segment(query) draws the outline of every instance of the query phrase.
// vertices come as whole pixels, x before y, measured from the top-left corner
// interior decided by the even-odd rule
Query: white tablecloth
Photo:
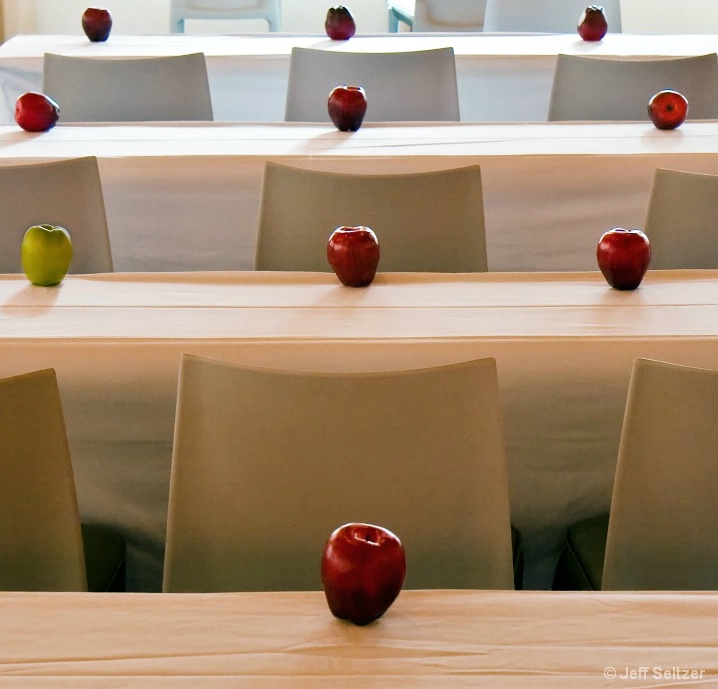
[[[106,43],[92,44],[82,35],[22,35],[14,37],[0,47],[0,123],[12,122],[15,99],[25,91],[42,89],[42,57],[45,52],[79,56],[112,57],[153,56],[204,51],[207,58],[215,119],[219,121],[283,121],[291,48],[297,46],[345,51],[384,52],[453,46],[455,50],[461,117],[465,121],[546,121],[557,54],[562,53],[586,55],[651,57],[696,55],[716,52],[718,41],[715,35],[689,36],[609,34],[600,42],[584,42],[575,35],[431,34],[403,34],[356,36],[347,42],[332,42],[324,35],[276,34],[272,35],[216,36],[173,35],[143,36],[112,35]]]
[[[245,594],[62,594],[0,593],[0,673],[3,689],[133,689],[311,689],[345,687],[351,689],[574,689],[717,686],[718,595],[711,593],[571,593],[404,591],[381,620],[364,628],[355,627],[331,617],[322,592]]]
[[[676,131],[658,131],[649,121],[637,123],[449,124],[364,125],[357,133],[340,133],[331,125],[288,124],[60,125],[41,135],[28,134],[14,125],[0,126],[0,165],[23,163],[94,154],[99,160],[116,271],[244,270],[253,268],[263,172],[266,160],[292,165],[349,172],[408,172],[481,164],[490,270],[499,271],[542,270],[594,270],[596,244],[603,231],[615,226],[643,228],[653,172],[660,167],[718,174],[718,122],[687,122]]]
[[[574,521],[608,509],[629,375],[636,356],[718,369],[718,271],[650,272],[637,292],[614,292],[595,271],[587,273],[481,274],[477,275],[381,274],[368,289],[343,288],[332,274],[261,273],[129,274],[69,278],[57,289],[32,287],[21,276],[0,276],[0,377],[53,366],[58,374],[83,516],[119,525],[130,545],[129,585],[132,590],[159,590],[179,360],[183,352],[266,365],[345,370],[400,368],[489,356],[497,359],[505,423],[511,492],[512,519],[525,538],[527,586],[548,587],[565,528]]]

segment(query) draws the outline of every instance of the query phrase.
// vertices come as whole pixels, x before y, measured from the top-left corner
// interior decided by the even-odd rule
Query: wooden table
[[[0,673],[3,689],[183,689],[319,689],[341,687],[371,689],[574,689],[718,686],[718,595],[714,593],[558,593],[455,591],[404,591],[381,619],[366,627],[355,627],[331,617],[322,592],[219,594],[68,594],[0,593]]]
[[[114,33],[107,43],[92,44],[82,35],[19,35],[0,46],[0,123],[12,123],[15,99],[25,91],[42,89],[42,57],[45,52],[92,57],[140,57],[202,52],[206,54],[215,119],[221,121],[283,121],[291,50],[295,46],[343,51],[380,52],[415,50],[451,46],[455,49],[461,117],[463,121],[546,121],[557,54],[563,53],[584,55],[654,57],[700,55],[717,51],[717,36],[608,34],[601,42],[583,42],[574,34],[419,34],[405,33],[364,35],[360,33],[347,42],[332,42],[323,34],[260,34],[209,36],[187,35],[123,35]]]
[[[129,587],[137,591],[160,590],[169,476],[179,362],[183,352],[261,365],[329,370],[375,370],[430,365],[490,356],[497,360],[509,465],[512,519],[525,538],[526,586],[548,588],[566,527],[575,521],[608,509],[627,390],[633,361],[637,356],[718,369],[718,271],[651,271],[635,293],[611,290],[597,271],[582,273],[498,273],[458,275],[380,273],[368,289],[344,288],[331,273],[243,273],[121,274],[66,278],[59,288],[32,287],[22,276],[0,276],[0,377],[52,366],[57,370],[83,516],[117,525],[129,540]]]
[[[595,270],[595,245],[603,232],[614,226],[643,228],[652,179],[656,167],[718,174],[718,122],[686,122],[676,131],[659,131],[649,121],[628,123],[367,124],[355,133],[340,133],[330,124],[257,124],[59,125],[43,135],[31,135],[14,125],[0,126],[0,165],[21,164],[85,155],[98,156],[116,271],[249,270],[254,265],[262,180],[266,161],[357,174],[425,171],[481,164],[489,266],[492,271]]]

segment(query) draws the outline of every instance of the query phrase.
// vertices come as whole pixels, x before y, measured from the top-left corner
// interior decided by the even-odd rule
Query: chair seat
[[[601,590],[604,560],[608,528],[609,515],[605,514],[579,522],[572,526],[567,533],[566,543],[559,559],[554,578],[553,590]]]
[[[81,523],[81,527],[87,579],[87,587],[89,592],[124,592],[126,587],[126,546],[124,538],[112,528],[98,524]]]

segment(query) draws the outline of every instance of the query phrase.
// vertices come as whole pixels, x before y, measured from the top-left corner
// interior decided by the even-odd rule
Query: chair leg
[[[389,9],[388,14],[388,31],[391,33],[398,33],[398,18],[393,9]]]

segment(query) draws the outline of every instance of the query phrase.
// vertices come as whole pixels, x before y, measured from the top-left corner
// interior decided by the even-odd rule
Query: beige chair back
[[[55,371],[48,369],[0,380],[0,590],[73,591],[86,591],[86,576],[82,539],[73,473]]]
[[[413,32],[443,31],[448,32],[479,32],[483,30],[485,9],[487,0],[416,0],[413,21]]]
[[[43,91],[57,102],[60,108],[59,123],[78,122],[175,121],[209,121],[213,119],[211,99],[205,57],[201,52],[192,54],[146,58],[95,58],[45,54],[43,72]]]
[[[677,90],[689,100],[688,119],[713,119],[718,117],[718,57],[713,53],[708,55],[674,58],[648,59],[592,57],[562,54],[558,55],[552,87],[548,117],[548,121],[625,120],[644,120],[648,122],[647,105],[654,94],[665,89]]]
[[[77,274],[112,272],[113,264],[101,180],[95,156],[50,162],[16,165],[0,165],[0,273],[21,273],[20,248],[25,231],[31,226],[39,224],[61,225],[69,231],[73,242],[73,257],[69,272]]]
[[[486,359],[418,370],[360,373],[326,373],[264,369],[184,355],[181,364],[171,476],[164,577],[164,591],[321,590],[319,565],[324,542],[335,528],[347,522],[370,522],[389,528],[401,538],[407,551],[407,588],[513,588],[507,472],[495,360]]]
[[[563,33],[576,34],[578,22],[587,5],[598,4],[604,8],[609,33],[621,33],[622,24],[620,0],[603,0],[597,4],[584,0],[515,0],[486,0],[484,32],[518,32]]]
[[[215,20],[236,20],[263,19],[267,21],[269,31],[275,32],[280,30],[281,6],[281,0],[170,0],[170,33],[184,33],[186,19]]]
[[[661,169],[655,169],[644,230],[650,239],[652,251],[651,269],[718,269],[718,176],[698,173]]]
[[[266,163],[260,207],[259,233],[255,266],[259,270],[311,271],[331,271],[326,255],[327,240],[338,226],[366,225],[374,230],[379,240],[381,252],[379,271],[422,272],[478,272],[487,270],[487,261],[481,174],[479,165],[433,172],[386,175],[360,175],[308,170],[271,163]]]
[[[718,372],[642,359],[637,359],[632,372],[619,451],[611,508],[602,583],[602,590],[718,590],[718,417]]]
[[[285,114],[285,121],[331,123],[327,108],[327,99],[333,88],[339,85],[355,85],[364,87],[367,99],[367,110],[363,122],[404,121],[458,121],[460,117],[454,50],[450,47],[425,50],[384,53],[365,53],[293,47],[291,55]]]

